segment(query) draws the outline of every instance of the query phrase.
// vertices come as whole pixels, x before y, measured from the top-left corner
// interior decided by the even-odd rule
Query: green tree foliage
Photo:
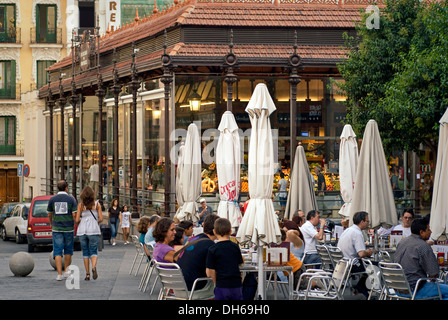
[[[448,16],[446,2],[430,4],[416,0],[396,0],[386,2],[386,7],[380,7],[380,24],[378,29],[368,29],[365,22],[371,13],[362,13],[362,20],[356,25],[357,37],[346,37],[346,46],[348,50],[348,59],[339,65],[340,72],[345,81],[340,87],[347,95],[347,123],[351,124],[358,136],[361,136],[369,119],[375,119],[379,127],[385,149],[389,151],[396,149],[417,150],[420,143],[424,143],[434,150],[437,143],[438,122],[447,106],[448,33]]]

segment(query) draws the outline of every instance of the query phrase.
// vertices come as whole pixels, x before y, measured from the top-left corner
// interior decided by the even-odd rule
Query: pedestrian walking
[[[83,190],[80,195],[81,202],[78,204],[78,208],[75,220],[78,224],[77,234],[80,239],[83,257],[83,260],[86,272],[85,280],[90,280],[90,262],[92,266],[93,279],[96,280],[98,276],[97,268],[98,254],[98,246],[101,232],[99,224],[103,219],[101,206],[98,201],[95,201],[95,195],[94,191],[90,186],[86,186]]]
[[[111,235],[112,245],[115,246],[116,244],[116,238],[118,230],[118,228],[121,223],[122,216],[121,215],[121,209],[119,205],[118,199],[113,199],[111,205],[108,210],[109,214],[109,222],[111,230]]]
[[[68,189],[68,185],[66,181],[62,180],[57,183],[58,191],[59,193],[50,198],[47,208],[48,215],[53,235],[53,257],[55,261],[57,272],[56,280],[60,281],[70,276],[72,274],[66,270],[71,263],[73,253],[74,241],[74,224],[77,205],[77,202],[75,198],[67,193]],[[64,256],[64,275],[62,275],[62,256]]]
[[[128,237],[129,239],[130,229],[130,218],[131,214],[129,210],[127,205],[124,205],[123,207],[123,211],[121,215],[121,228],[122,228],[124,244],[129,244]]]

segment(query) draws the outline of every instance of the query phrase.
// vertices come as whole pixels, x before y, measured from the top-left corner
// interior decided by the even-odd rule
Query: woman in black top
[[[116,244],[116,237],[118,230],[118,228],[121,222],[121,210],[119,206],[118,201],[117,199],[114,199],[111,204],[108,211],[109,213],[109,222],[111,230],[112,245],[115,246]]]

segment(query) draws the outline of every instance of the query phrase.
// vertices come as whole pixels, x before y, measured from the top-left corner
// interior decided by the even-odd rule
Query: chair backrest
[[[174,263],[167,263],[155,262],[156,269],[157,271],[162,285],[162,289],[164,293],[164,298],[166,299],[185,300],[189,299],[189,292],[187,287],[181,270],[178,264]]]
[[[149,253],[152,255],[154,250],[154,245],[150,244],[145,244],[146,247]]]
[[[389,253],[390,252],[384,251],[380,251],[379,253],[380,259],[381,261],[388,262],[393,262],[391,257]]]
[[[333,271],[334,269],[333,261],[328,250],[327,246],[323,245],[316,245],[316,248],[318,253],[320,257],[322,262],[322,266],[321,268],[326,271]]]
[[[348,280],[350,272],[351,264],[351,260],[347,258],[341,258],[336,264],[332,275],[333,281],[334,281],[338,291],[341,291],[342,288]]]
[[[141,254],[142,253],[144,253],[144,248],[143,250],[142,244],[139,239],[136,235],[131,235],[131,239],[136,248],[137,252]]]
[[[367,276],[366,285],[367,289],[372,290],[380,291],[383,285],[382,282],[381,277],[381,273],[379,267],[373,264],[371,260],[367,258],[361,258],[362,262],[366,271]]]
[[[134,245],[138,245],[136,244],[140,243],[139,238],[135,235],[131,235],[131,239]]]
[[[328,251],[333,262],[333,266],[335,267],[339,260],[340,260],[344,257],[342,252],[340,248],[338,247],[328,246]]]
[[[397,298],[406,299],[412,299],[412,291],[410,287],[405,274],[400,264],[396,263],[384,262],[379,262],[379,266],[381,273],[382,280],[388,295],[392,295]],[[395,295],[399,291],[400,296]]]

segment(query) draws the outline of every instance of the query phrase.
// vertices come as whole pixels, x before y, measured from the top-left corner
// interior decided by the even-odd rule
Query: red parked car
[[[49,200],[53,196],[49,195],[43,196],[37,196],[32,200],[29,212],[28,221],[27,233],[28,247],[28,252],[34,252],[35,246],[48,245],[52,245],[52,232],[48,215],[47,209]],[[79,238],[76,236],[77,226],[75,223],[75,242],[74,244],[75,250],[80,250],[80,245]]]

